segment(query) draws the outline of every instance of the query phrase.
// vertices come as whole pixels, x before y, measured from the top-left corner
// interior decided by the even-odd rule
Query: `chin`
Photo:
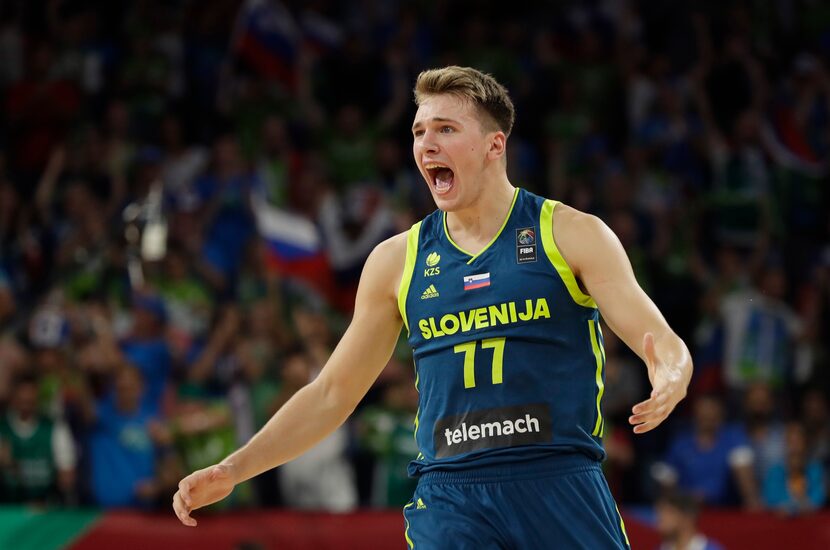
[[[445,194],[437,194],[431,186],[430,189],[431,195],[437,207],[443,211],[448,212],[459,210],[462,208],[461,202],[460,189],[455,187]]]
[[[450,197],[444,195],[436,196],[433,192],[432,196],[437,208],[445,212],[452,212],[461,209],[458,198],[454,196]]]

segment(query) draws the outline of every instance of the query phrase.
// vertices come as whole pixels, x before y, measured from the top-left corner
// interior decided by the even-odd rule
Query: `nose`
[[[425,153],[432,154],[437,153],[439,149],[438,145],[435,139],[435,134],[429,130],[426,130],[416,142],[416,146],[421,153]]]

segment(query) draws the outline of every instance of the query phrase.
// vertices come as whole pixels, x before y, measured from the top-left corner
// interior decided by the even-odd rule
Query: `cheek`
[[[473,159],[479,150],[478,145],[469,141],[465,141],[463,142],[455,143],[450,146],[446,147],[446,151],[451,155],[455,156],[457,162],[468,163]]]

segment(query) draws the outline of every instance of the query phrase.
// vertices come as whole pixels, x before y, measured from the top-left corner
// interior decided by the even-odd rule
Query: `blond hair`
[[[448,66],[443,68],[423,71],[418,76],[414,90],[415,103],[420,106],[426,97],[443,94],[451,94],[472,102],[482,116],[482,126],[492,130],[500,130],[509,137],[515,118],[515,112],[513,104],[505,87],[499,83],[490,75],[469,67]]]

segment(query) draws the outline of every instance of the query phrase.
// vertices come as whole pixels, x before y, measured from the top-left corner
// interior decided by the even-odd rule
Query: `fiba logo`
[[[516,231],[517,263],[520,264],[532,262],[537,262],[536,248],[535,227],[518,228]]]
[[[525,245],[535,244],[535,234],[534,230],[530,228],[526,228],[519,231],[517,235],[518,244]]]

